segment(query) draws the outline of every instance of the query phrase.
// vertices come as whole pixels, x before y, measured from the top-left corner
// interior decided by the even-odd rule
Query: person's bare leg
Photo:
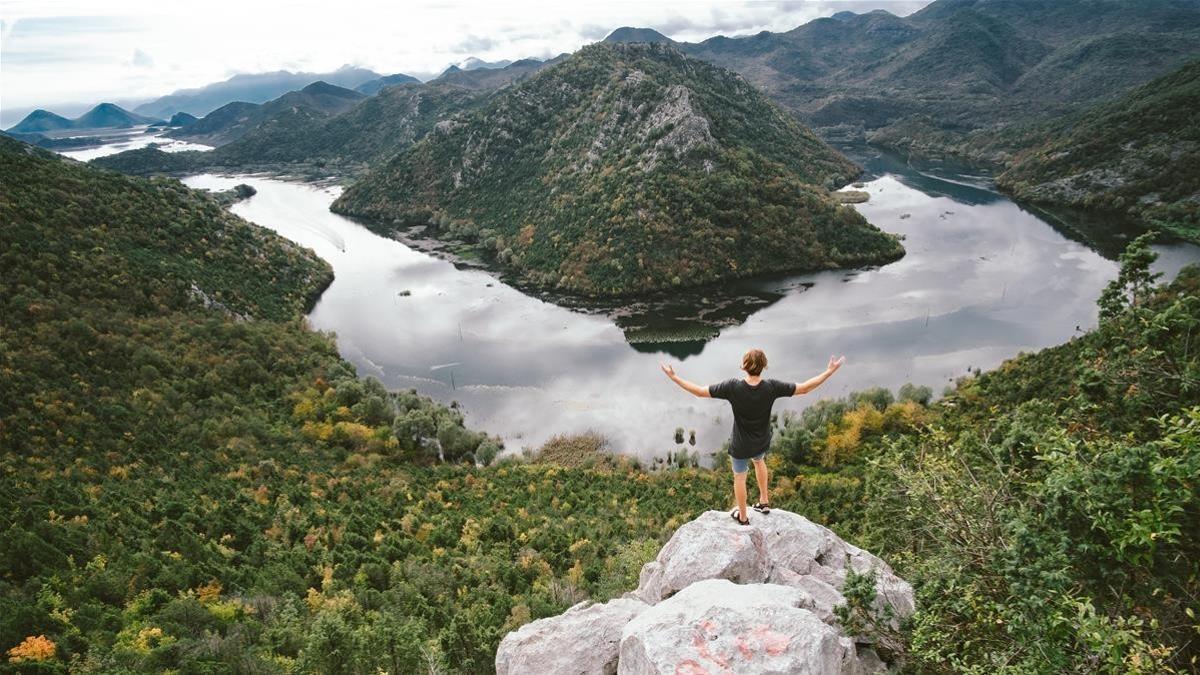
[[[753,463],[755,471],[759,495],[759,503],[764,504],[769,504],[768,487],[768,470],[764,460],[754,460]]]
[[[742,521],[748,520],[747,511],[747,498],[746,489],[747,473],[734,473],[734,490],[736,505],[739,512],[739,516]]]

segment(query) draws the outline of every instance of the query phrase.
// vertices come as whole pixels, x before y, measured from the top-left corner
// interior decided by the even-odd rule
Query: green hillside
[[[223,211],[213,198],[172,181],[133,179],[89,167],[0,137],[0,261],[5,271],[0,290],[0,500],[0,650],[6,671],[29,672],[79,672],[150,671],[229,672],[258,659],[241,651],[250,638],[248,617],[270,618],[241,604],[211,605],[196,589],[214,583],[249,591],[260,577],[262,593],[278,597],[289,583],[301,593],[321,553],[302,562],[281,539],[273,554],[264,535],[276,516],[291,510],[283,483],[295,487],[294,504],[323,503],[324,480],[340,465],[368,472],[358,460],[425,463],[441,455],[455,461],[480,449],[486,438],[463,428],[460,414],[408,393],[387,393],[375,382],[358,380],[329,337],[306,330],[300,315],[332,278],[329,267],[310,252]],[[52,661],[20,663],[9,650],[40,634],[56,643]],[[144,613],[167,632],[152,630]]]
[[[386,88],[341,114],[331,117],[297,114],[277,116],[253,129],[237,140],[214,151],[207,163],[225,166],[249,166],[273,163],[320,163],[331,166],[364,165],[383,160],[406,148],[430,131],[436,123],[448,115],[469,107],[475,97],[469,90],[449,85],[404,84]]]
[[[480,250],[517,270],[532,283],[593,295],[615,295],[786,270],[809,270],[885,262],[903,254],[899,241],[868,224],[856,211],[836,205],[825,190],[848,183],[859,170],[780,110],[741,78],[660,45],[614,45],[602,43],[585,47],[568,59],[495,96],[478,112],[444,123],[411,150],[370,171],[334,202],[333,211],[366,218],[381,232],[397,226],[431,225],[438,236],[478,242]]]
[[[1025,149],[1015,153],[996,183],[1022,199],[1045,204],[1086,208],[1129,214],[1148,225],[1200,242],[1200,105],[1200,60],[1155,80],[1114,101],[1057,122],[1026,130],[1017,142]]]
[[[185,672],[338,673],[487,672],[503,633],[582,601],[614,597],[636,584],[638,570],[680,524],[729,500],[729,468],[699,469],[674,448],[673,469],[650,471],[602,454],[602,438],[556,439],[537,461],[506,460],[488,468],[495,442],[464,428],[456,411],[355,378],[328,337],[305,330],[298,314],[330,274],[311,254],[221,211],[211,198],[167,180],[126,179],[0,138],[0,261],[7,272],[0,284],[0,496],[0,645],[10,671],[33,673]],[[961,381],[949,395],[930,406],[928,389],[874,390],[816,404],[780,421],[772,454],[772,503],[829,525],[851,541],[881,554],[917,589],[918,614],[896,635],[914,672],[1185,673],[1194,663],[1200,551],[1193,534],[1200,519],[1200,361],[1193,340],[1200,327],[1200,271],[1188,268],[1171,287],[1153,289],[1145,238],[1124,256],[1121,278],[1101,298],[1101,328],[1064,345],[1014,359],[993,372]]]
[[[880,554],[917,587],[918,612],[906,637],[919,672],[1026,673],[1160,673],[1193,671],[1198,663],[1196,601],[1200,588],[1200,482],[1200,363],[1192,336],[1200,325],[1200,269],[1188,268],[1170,288],[1153,290],[1144,266],[1151,258],[1144,237],[1124,259],[1122,278],[1101,300],[1101,328],[1064,345],[1014,359],[995,371],[959,383],[924,431],[877,444],[864,479],[862,545]],[[834,446],[860,421],[838,423]]]

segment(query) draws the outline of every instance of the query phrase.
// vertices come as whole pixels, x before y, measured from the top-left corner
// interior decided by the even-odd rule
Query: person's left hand
[[[837,371],[841,367],[845,361],[845,356],[843,356],[836,358],[833,356],[830,357],[827,367],[827,370],[832,373]]]
[[[663,371],[667,376],[672,378],[675,377],[675,372],[672,366],[665,363],[661,363],[660,366]]]

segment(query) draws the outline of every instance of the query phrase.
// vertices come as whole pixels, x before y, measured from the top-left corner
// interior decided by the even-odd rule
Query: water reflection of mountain
[[[863,182],[889,174],[906,186],[933,197],[946,197],[967,205],[986,205],[1011,199],[996,190],[991,176],[984,170],[950,160],[935,160],[907,158],[898,153],[862,144],[838,145],[839,150],[864,168]],[[1116,260],[1130,241],[1145,231],[1143,227],[1117,216],[1066,209],[1048,209],[1020,202],[1014,202],[1023,210],[1044,221],[1065,237],[1092,249],[1107,259]]]
[[[994,203],[1008,199],[991,187],[991,176],[980,175],[978,170],[949,161],[911,160],[897,153],[872,146],[857,144],[836,146],[840,151],[865,169],[860,179],[865,182],[886,175],[892,176],[904,185],[932,197],[946,197],[962,204],[974,206]]]
[[[606,316],[622,331],[629,346],[639,353],[661,353],[681,358],[700,354],[705,344],[717,337],[724,328],[740,325],[755,313],[777,302],[788,295],[811,286],[810,282],[798,282],[796,274],[777,274],[670,292],[602,300],[569,295],[528,287],[518,278],[503,274],[502,280],[527,294],[575,312]]]
[[[650,354],[661,353],[682,361],[688,357],[700,355],[708,343],[708,340],[678,340],[661,342],[641,341],[630,341],[629,345],[637,352]]]

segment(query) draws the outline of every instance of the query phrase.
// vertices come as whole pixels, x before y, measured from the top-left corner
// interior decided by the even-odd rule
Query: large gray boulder
[[[661,675],[717,673],[804,673],[838,675],[866,672],[858,662],[854,643],[805,607],[812,599],[801,589],[773,584],[738,585],[722,578],[696,582],[639,615],[627,624],[622,632],[618,673],[622,675]]]
[[[559,616],[533,622],[503,638],[496,659],[497,673],[722,673],[834,673],[855,675],[887,671],[900,655],[893,638],[845,634],[833,610],[847,601],[841,592],[849,571],[875,574],[877,618],[890,616],[893,629],[914,610],[913,589],[881,559],[840,539],[835,533],[794,513],[774,509],[769,515],[753,514],[750,527],[737,525],[726,512],[710,511],[679,528],[653,561],[643,566],[637,590],[603,605],[578,605]]]
[[[877,608],[890,607],[896,621],[914,612],[912,586],[895,575],[888,564],[872,554],[846,542],[830,530],[794,513],[775,509],[768,515],[753,515],[750,527],[738,525],[726,512],[709,511],[679,528],[653,561],[643,567],[635,595],[649,604],[655,604],[694,583],[708,579],[726,579],[740,584],[771,583],[804,588],[818,602],[814,609],[825,621],[831,620],[833,607],[845,602],[841,594],[848,568],[860,573],[876,572]]]
[[[611,675],[617,672],[618,651],[622,630],[631,620],[649,606],[634,598],[620,598],[601,604],[581,603],[570,608],[563,614],[534,621],[507,635],[500,643],[496,657],[496,671],[498,675],[526,675],[534,673],[559,673],[597,675]]]

